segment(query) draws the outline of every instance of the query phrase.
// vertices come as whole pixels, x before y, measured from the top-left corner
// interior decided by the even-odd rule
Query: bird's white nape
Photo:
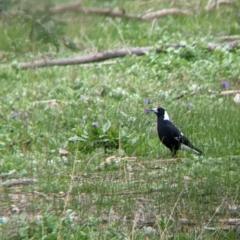
[[[170,120],[169,116],[166,110],[165,109],[164,115],[164,119],[162,120]]]

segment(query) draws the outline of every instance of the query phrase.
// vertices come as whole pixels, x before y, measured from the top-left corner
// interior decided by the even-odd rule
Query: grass
[[[36,178],[39,184],[0,189],[0,224],[5,217],[8,222],[0,225],[2,239],[186,239],[237,239],[239,230],[235,227],[230,228],[226,221],[232,219],[239,219],[240,200],[239,187],[239,123],[240,113],[239,106],[233,100],[233,95],[225,96],[209,94],[208,90],[222,91],[221,83],[225,81],[229,82],[229,90],[239,90],[239,65],[240,57],[239,50],[217,49],[211,53],[204,47],[210,42],[217,42],[219,36],[237,34],[239,30],[239,22],[237,9],[230,6],[221,6],[218,10],[206,13],[204,9],[208,1],[202,1],[197,4],[186,1],[179,2],[153,1],[125,1],[83,1],[83,6],[109,8],[123,8],[132,13],[139,14],[151,9],[157,10],[162,8],[175,7],[196,10],[195,16],[169,16],[158,20],[146,22],[132,20],[114,19],[97,16],[82,16],[72,13],[54,17],[66,21],[64,37],[72,40],[83,49],[76,53],[60,45],[60,51],[56,54],[56,47],[53,42],[45,43],[29,41],[29,25],[19,16],[13,19],[7,14],[2,16],[0,40],[2,48],[1,53],[2,64],[0,68],[1,109],[0,128],[0,173],[6,173],[15,169],[15,174],[9,178]],[[22,71],[11,68],[11,64],[51,56],[57,58],[88,54],[100,51],[133,46],[147,46],[166,45],[185,41],[188,47],[181,49],[168,48],[161,54],[150,53],[142,57],[132,56],[114,60],[109,66],[99,63],[80,66],[55,67]],[[152,114],[145,114],[143,109],[160,106],[166,107],[172,121],[205,153],[200,158],[189,153],[179,152],[179,161],[171,160],[169,151],[159,143],[156,131],[156,117]],[[59,153],[59,149],[66,149],[70,154],[64,155]],[[17,5],[13,4],[8,11],[17,9]],[[151,104],[143,103],[146,98],[150,98]],[[57,5],[66,1],[52,1]],[[98,122],[99,126],[93,127],[92,122]],[[194,46],[193,41],[198,41],[200,45]],[[181,95],[185,96],[176,100]]]

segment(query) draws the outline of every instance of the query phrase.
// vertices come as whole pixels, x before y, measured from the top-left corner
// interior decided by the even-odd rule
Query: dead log
[[[38,180],[36,179],[12,179],[7,181],[6,181],[1,184],[2,187],[9,187],[19,185],[26,185],[37,184],[38,182]]]
[[[127,55],[136,55],[140,56],[145,54],[153,50],[157,52],[161,52],[162,50],[162,46],[160,46],[156,48],[152,47],[143,47],[131,48],[127,48],[99,53],[98,53],[91,55],[82,56],[71,58],[66,58],[47,60],[48,59],[30,62],[21,63],[16,66],[20,69],[37,68],[49,66],[60,66],[73,65],[80,64],[93,63],[115,58],[123,57]]]

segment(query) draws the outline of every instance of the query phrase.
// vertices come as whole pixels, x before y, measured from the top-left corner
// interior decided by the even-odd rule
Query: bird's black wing
[[[188,138],[183,135],[183,133],[181,133],[180,141],[181,143],[181,147],[184,151],[184,149],[186,150],[185,146],[189,147],[191,150],[197,154],[202,154],[202,151],[195,147],[188,139]]]
[[[170,135],[176,139],[178,141],[180,141],[182,135],[183,135],[179,130],[173,123],[169,121],[165,121],[165,125],[168,130]]]
[[[170,149],[172,150],[173,149],[178,150],[180,146],[181,141],[181,133],[170,121],[166,120],[164,121],[160,121],[158,127],[158,132],[160,140]]]
[[[168,125],[171,126],[172,132],[172,133],[174,136],[175,140],[177,140],[179,144],[179,147],[183,150],[191,150],[197,154],[202,154],[202,151],[195,147],[183,133],[178,130],[180,129],[176,129],[178,128],[173,125],[175,124],[173,124],[169,121]],[[188,148],[190,149],[187,149]]]

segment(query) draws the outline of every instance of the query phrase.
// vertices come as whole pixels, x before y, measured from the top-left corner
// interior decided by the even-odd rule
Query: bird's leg
[[[176,151],[177,150],[173,149],[172,148],[171,153],[172,158],[175,158],[176,156]]]

